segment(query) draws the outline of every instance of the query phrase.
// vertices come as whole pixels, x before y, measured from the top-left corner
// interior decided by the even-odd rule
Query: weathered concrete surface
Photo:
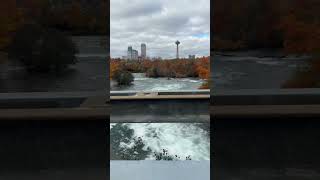
[[[33,108],[29,109],[0,109],[0,119],[1,121],[6,120],[27,120],[25,121],[32,120],[36,120],[43,121],[52,120],[59,121],[72,120],[76,122],[76,121],[81,120],[104,120],[108,119],[110,111],[110,107],[106,106],[107,107],[98,107],[66,108],[45,108],[37,109]]]
[[[308,118],[313,117],[320,117],[320,105],[312,104],[305,104],[307,105],[301,104],[303,105],[230,105],[214,106],[210,106],[210,111],[212,118],[225,119],[229,118],[240,119],[247,119],[251,118],[252,119],[261,118],[265,119],[267,118],[271,121],[277,121],[278,118],[285,118],[289,116],[294,117]]]
[[[214,91],[210,91],[211,98],[209,103],[212,105],[271,105],[288,105],[311,104],[320,104],[320,89],[316,88],[312,88],[308,89],[251,89],[228,90],[222,91],[223,90]]]
[[[214,152],[213,161],[214,172],[213,177],[217,179],[222,179],[229,180],[236,179],[240,180],[269,179],[276,180],[285,179],[319,179],[320,175],[320,145],[319,141],[320,135],[320,123],[319,118],[297,118],[293,116],[287,116],[287,118],[275,118],[271,119],[265,118],[232,118],[226,119],[212,118],[211,120],[214,130],[212,134],[212,151]]]
[[[109,98],[107,97],[106,92],[97,91],[95,92],[44,92],[22,93],[0,93],[0,120],[47,120],[56,120],[60,121],[69,119],[78,120],[84,119],[99,120],[97,119],[104,120],[108,118],[110,111],[110,105],[108,105]]]

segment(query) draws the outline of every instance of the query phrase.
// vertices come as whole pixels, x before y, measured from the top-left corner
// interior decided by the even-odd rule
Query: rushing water
[[[235,53],[231,56],[224,56],[218,55],[214,56],[213,61],[211,65],[212,73],[213,88],[217,90],[234,89],[276,89],[280,88],[286,81],[290,79],[299,68],[303,68],[305,66],[308,59],[307,57],[283,57],[279,56],[271,57],[261,57],[261,54],[267,55],[261,51],[259,56],[255,54],[250,54],[250,52],[238,52],[240,53]]]
[[[153,91],[172,90],[193,90],[198,89],[201,85],[203,81],[199,79],[195,78],[170,78],[172,79],[164,78],[149,78],[144,75],[146,74],[140,73],[133,73],[134,79],[134,81],[132,85],[128,86],[120,86],[122,87],[117,86],[114,82],[111,82],[111,90],[116,91],[132,90],[137,91]]]
[[[32,92],[77,91],[90,91],[105,90],[107,86],[107,61],[106,50],[101,45],[102,36],[74,36],[72,38],[79,50],[79,54],[76,55],[78,60],[76,64],[71,66],[66,72],[58,74],[50,73],[29,73],[25,71],[24,67],[16,62],[10,61],[10,60],[5,63],[0,63],[0,92]]]
[[[169,155],[181,157],[177,160],[185,160],[185,157],[189,156],[193,160],[210,160],[210,129],[209,124],[193,123],[195,124],[187,123],[119,123],[115,124],[111,124],[110,129],[111,160],[154,160],[155,158],[154,153],[158,153],[163,151],[163,149],[167,150]]]
[[[79,62],[74,65],[70,66],[67,72],[61,74],[47,73],[30,73],[26,72],[22,66],[12,65],[5,65],[7,66],[2,68],[4,69],[0,74],[0,92],[38,92],[79,91],[90,91],[105,90],[107,86],[106,73],[106,62],[105,58],[97,57],[91,57],[89,58],[78,58]]]

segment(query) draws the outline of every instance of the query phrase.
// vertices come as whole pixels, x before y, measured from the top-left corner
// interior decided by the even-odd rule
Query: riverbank
[[[200,80],[202,81],[202,85],[197,87],[197,89],[209,89],[208,81],[210,73],[210,57],[200,57],[202,58],[190,59],[181,59],[153,60],[155,61],[147,60],[134,60],[112,59],[110,61],[110,78],[115,80],[119,75],[124,74],[133,73],[137,74],[140,73],[144,74],[144,80],[147,78],[154,79],[159,81],[158,83],[163,83],[168,85],[166,86],[176,86],[174,87],[167,87],[163,89],[158,87],[154,88],[150,90],[178,90],[182,88],[191,89],[187,87],[181,87],[182,81],[186,81],[193,82]],[[127,78],[131,84],[132,79],[130,74],[130,78]],[[135,77],[135,80],[140,80],[140,78]],[[122,83],[126,85],[130,83],[128,83]],[[192,89],[195,87],[191,85]],[[138,89],[141,90],[147,90],[145,89]],[[158,82],[150,82],[152,83],[156,83]]]

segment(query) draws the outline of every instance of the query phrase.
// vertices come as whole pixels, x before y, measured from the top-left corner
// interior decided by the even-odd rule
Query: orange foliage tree
[[[17,7],[17,4],[15,0],[1,0],[0,5],[0,49],[2,49],[6,47],[10,44],[13,34],[17,29],[22,20],[23,20],[22,15],[22,10]]]
[[[197,73],[200,78],[205,80],[205,81],[200,88],[201,89],[209,89],[210,83],[209,83],[211,79],[210,78],[210,57],[204,57],[200,58],[197,62]]]
[[[314,54],[315,52],[319,52],[320,48],[320,24],[314,24],[316,23],[309,24],[305,22],[301,21],[300,22],[294,14],[289,14],[289,15],[283,18],[282,28],[284,33],[284,41],[283,45],[285,50],[287,53],[302,54]]]
[[[282,27],[284,34],[284,48],[287,53],[304,54],[311,55],[312,59],[309,63],[309,69],[301,70],[297,71],[295,75],[288,81],[282,86],[285,88],[307,88],[320,87],[320,24],[319,19],[320,15],[319,11],[314,7],[320,7],[320,3],[317,1],[299,1],[295,0],[295,8],[290,11],[287,16],[282,19]]]
[[[84,15],[82,11],[82,7],[80,3],[81,2],[73,1],[69,9],[66,10],[65,19],[67,24],[71,26],[71,28],[81,28],[84,24]]]
[[[120,62],[121,63],[119,60],[111,59],[110,62],[110,79],[112,79],[113,78],[116,71],[119,70],[120,66]]]

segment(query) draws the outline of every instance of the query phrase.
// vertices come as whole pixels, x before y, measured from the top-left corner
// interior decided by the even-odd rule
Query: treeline
[[[213,23],[214,23],[213,29],[214,33],[214,50],[236,50],[243,49],[266,48],[282,48],[289,52],[300,53],[304,53],[319,45],[312,44],[319,41],[320,1],[316,0],[280,0],[241,0],[243,1],[235,0],[214,1]]]
[[[243,50],[261,48],[280,49],[289,54],[307,54],[312,56],[308,69],[298,70],[294,76],[282,86],[285,88],[309,88],[320,87],[320,8],[320,0],[228,0],[220,0],[214,2],[213,29],[214,33],[213,40],[213,47],[215,51],[234,50]]]
[[[93,1],[75,0],[70,1],[64,0],[54,0],[56,1],[48,0],[1,0],[0,5],[0,49],[5,47],[9,44],[10,40],[19,27],[31,23],[40,25],[46,28],[53,28],[60,31],[66,32],[72,35],[107,34],[108,27],[107,26],[107,21],[109,14],[107,0],[91,0]]]
[[[119,75],[119,72],[145,73],[147,77],[157,78],[159,77],[178,78],[195,77],[203,79],[206,81],[202,88],[209,88],[210,70],[210,57],[200,57],[202,58],[197,58],[193,60],[187,59],[183,59],[175,60],[177,59],[165,60],[158,60],[150,61],[152,60],[130,61],[118,59],[111,59],[110,64],[110,75],[111,79],[117,79]]]
[[[109,15],[107,6],[109,2],[106,0],[90,0],[86,1],[82,0],[71,0],[73,1],[65,0],[19,0],[17,4],[18,7],[21,7],[26,17],[30,18],[30,20],[35,21],[44,26],[55,28],[63,31],[67,31],[74,35],[91,34],[107,34],[107,20]]]
[[[6,0],[1,0],[0,5],[0,63],[13,60],[20,61],[26,68],[30,72],[40,72],[44,73],[51,72],[63,72],[67,69],[69,65],[76,63],[76,59],[75,55],[78,51],[76,46],[69,35],[107,34],[107,0],[71,0]]]

